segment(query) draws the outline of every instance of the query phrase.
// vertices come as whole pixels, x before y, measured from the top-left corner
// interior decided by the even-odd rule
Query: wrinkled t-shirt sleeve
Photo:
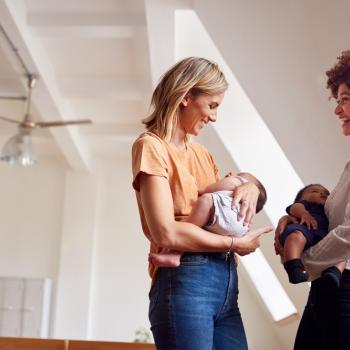
[[[166,161],[164,146],[156,139],[144,137],[139,139],[134,142],[132,149],[132,165],[133,179],[132,186],[136,191],[140,191],[139,182],[139,176],[141,173],[145,173],[149,175],[161,176],[168,179],[168,169]]]

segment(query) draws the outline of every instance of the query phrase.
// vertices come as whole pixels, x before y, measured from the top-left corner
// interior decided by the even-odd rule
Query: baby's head
[[[312,184],[308,185],[303,188],[298,192],[294,202],[298,202],[302,200],[319,203],[323,205],[324,205],[330,193],[329,192],[326,188],[319,184]]]
[[[256,213],[260,212],[265,204],[267,199],[267,194],[265,189],[261,182],[254,176],[252,174],[244,172],[240,172],[242,173],[238,173],[237,175],[242,177],[247,180],[254,183],[258,188],[259,190],[259,195],[256,208]]]

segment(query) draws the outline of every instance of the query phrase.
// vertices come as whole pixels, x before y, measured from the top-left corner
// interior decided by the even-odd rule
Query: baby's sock
[[[337,267],[333,266],[324,270],[321,275],[322,286],[326,291],[331,292],[336,290],[340,286],[340,282],[342,275],[342,273]]]
[[[284,263],[284,267],[287,272],[289,278],[289,282],[293,284],[295,284],[307,281],[309,277],[306,271],[304,271],[301,259],[293,259]]]

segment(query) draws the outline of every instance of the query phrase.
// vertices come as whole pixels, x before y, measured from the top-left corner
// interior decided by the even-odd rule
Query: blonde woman
[[[232,255],[233,251],[243,255],[253,252],[259,245],[259,238],[262,233],[271,231],[270,227],[252,231],[242,238],[214,235],[193,224],[184,221],[189,214],[198,196],[198,191],[218,180],[218,171],[210,154],[203,146],[189,140],[189,135],[198,135],[203,127],[210,122],[216,122],[217,110],[223,99],[228,85],[226,79],[216,64],[204,58],[190,57],[179,62],[166,72],[153,93],[151,115],[143,121],[147,130],[135,142],[132,150],[133,184],[136,194],[143,230],[150,243],[150,253],[159,253],[168,249],[184,251],[179,268],[158,268],[150,263],[149,270],[152,280],[152,287],[150,293],[149,317],[155,342],[158,350],[170,349],[192,350],[231,349],[240,350],[247,349],[246,338],[237,302],[238,289],[236,268]],[[249,224],[254,214],[259,191],[254,183],[248,182],[237,187],[233,193],[233,205],[240,204],[239,217]]]

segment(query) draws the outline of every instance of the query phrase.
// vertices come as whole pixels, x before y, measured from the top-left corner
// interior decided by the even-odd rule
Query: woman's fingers
[[[274,245],[276,255],[284,256],[283,255],[284,253],[282,245],[280,243],[279,237],[285,229],[287,225],[287,224],[291,223],[295,221],[294,218],[288,215],[285,215],[280,218],[277,226],[275,230],[275,234]]]
[[[271,226],[267,226],[265,227],[250,231],[243,237],[239,239],[240,241],[239,247],[238,247],[236,251],[239,255],[243,256],[253,252],[260,246],[260,236],[265,233],[271,232],[274,228]]]
[[[249,204],[247,200],[242,200],[240,204],[240,210],[237,216],[238,221],[240,221],[247,216],[246,215],[246,214],[249,207]]]
[[[233,195],[232,206],[231,204],[232,209],[234,209],[238,208],[239,203],[240,203],[242,198],[242,194],[241,192],[237,190],[237,187],[236,190],[233,191]]]
[[[255,239],[260,237],[262,234],[271,232],[273,229],[273,227],[271,226],[268,226],[253,230],[247,233],[247,235],[251,235],[250,236],[255,238]]]
[[[245,213],[244,224],[244,226],[246,226],[250,225],[255,214],[255,208],[254,210],[252,206],[249,206]]]
[[[244,225],[246,226],[250,224],[256,212],[256,206],[257,200],[259,193],[257,186],[252,183],[244,183],[235,189],[233,192],[232,209],[238,208],[239,203],[240,204],[240,208],[239,212],[237,216],[238,221],[244,219]]]
[[[283,256],[283,252],[284,253],[282,245],[280,243],[279,239],[275,239],[274,242],[274,246],[276,255],[278,255]]]
[[[285,229],[288,223],[288,215],[285,215],[280,218],[277,226],[275,232],[275,236],[279,236]]]

